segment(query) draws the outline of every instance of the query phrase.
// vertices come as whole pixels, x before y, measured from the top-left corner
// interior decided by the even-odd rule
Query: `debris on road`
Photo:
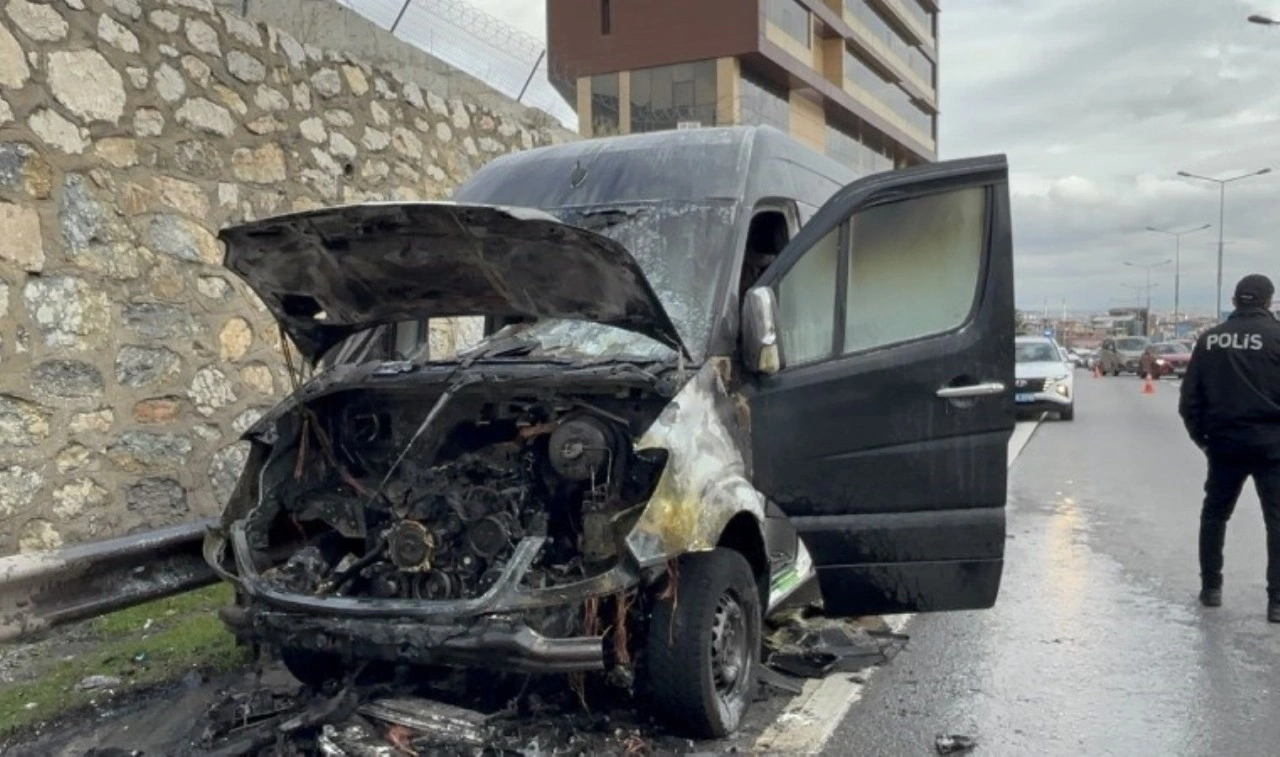
[[[394,698],[375,700],[357,708],[360,714],[430,737],[437,746],[483,746],[487,740],[486,717],[478,712],[431,700]]]
[[[821,678],[833,672],[853,673],[870,666],[886,663],[902,648],[908,637],[881,630],[869,631],[862,627],[857,619],[829,618],[821,616],[817,607],[808,606],[777,614],[767,620],[772,629],[766,636],[765,645],[768,651],[765,664],[774,670],[787,675],[806,678]]]
[[[976,742],[973,738],[962,735],[938,735],[935,740],[935,747],[937,752],[942,755],[966,752],[973,750],[976,746]]]
[[[793,695],[798,695],[804,690],[801,683],[793,677],[776,670],[767,666],[762,666],[758,672],[758,681],[762,687],[758,699],[766,699],[771,695],[770,691]]]
[[[135,721],[95,727],[96,737],[80,729],[64,729],[61,739],[46,740],[31,753],[102,754],[177,754],[203,757],[324,755],[328,757],[402,757],[432,754],[472,754],[496,757],[551,754],[609,754],[642,755],[686,751],[691,742],[668,734],[653,717],[638,713],[630,699],[600,681],[588,680],[585,691],[593,706],[583,711],[577,696],[561,676],[497,676],[475,672],[405,667],[395,671],[364,669],[319,689],[296,681],[278,662],[268,662],[250,671],[210,681],[208,693],[200,697],[173,697],[174,691],[158,694],[151,707],[137,713]],[[168,726],[151,727],[157,717]]]

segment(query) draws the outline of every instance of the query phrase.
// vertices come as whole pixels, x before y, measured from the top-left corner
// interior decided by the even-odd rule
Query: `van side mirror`
[[[781,367],[781,357],[778,343],[777,324],[777,305],[776,296],[770,287],[757,287],[751,289],[746,293],[742,307],[742,340],[744,362],[747,368],[761,374],[770,375],[777,373]]]

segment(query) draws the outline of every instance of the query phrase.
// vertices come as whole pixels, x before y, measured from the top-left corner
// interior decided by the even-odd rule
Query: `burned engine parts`
[[[615,412],[577,401],[551,406],[539,403],[484,405],[453,408],[453,426],[418,446],[405,444],[419,434],[390,403],[368,394],[327,417],[327,434],[348,468],[328,470],[315,451],[308,457],[314,465],[290,467],[288,478],[272,494],[310,545],[322,544],[321,553],[309,552],[305,566],[293,563],[286,583],[308,588],[310,593],[436,601],[477,598],[497,583],[521,541],[533,535],[547,538],[535,562],[521,580],[524,585],[544,587],[581,580],[615,561],[637,508],[660,470],[630,450],[630,423]]]
[[[570,418],[559,424],[550,435],[548,442],[548,453],[551,465],[558,474],[568,480],[581,482],[592,481],[606,472],[606,466],[613,460],[613,446],[610,442],[612,435],[605,422],[593,416],[582,414]]]
[[[429,570],[431,566],[431,558],[435,548],[435,538],[424,524],[414,521],[404,520],[395,524],[387,533],[388,550],[392,561],[401,571],[418,572]]]

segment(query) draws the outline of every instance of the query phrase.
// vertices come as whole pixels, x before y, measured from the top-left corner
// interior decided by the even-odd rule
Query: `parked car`
[[[1006,446],[1014,425],[1013,286],[1007,170],[1003,156],[943,162],[862,178],[770,127],[738,127],[659,132],[576,142],[500,157],[481,169],[446,203],[368,203],[258,220],[222,231],[227,265],[257,293],[316,372],[248,431],[249,461],[204,551],[213,570],[236,587],[238,602],[223,615],[239,636],[278,649],[295,676],[316,684],[362,661],[478,667],[532,673],[598,672],[647,696],[667,722],[689,735],[721,736],[734,730],[753,699],[763,617],[802,588],[816,590],[829,616],[985,608],[998,597],[1005,534]],[[483,339],[456,355],[433,347],[435,318],[484,318]]]
[[[1101,372],[1117,376],[1122,372],[1138,374],[1142,355],[1150,341],[1145,337],[1118,337],[1105,339],[1100,347],[1099,361]]]
[[[1054,412],[1060,420],[1071,421],[1074,417],[1074,366],[1065,359],[1065,351],[1060,348],[1053,339],[1046,337],[1023,336],[1015,338],[1015,402],[1019,414],[1024,416],[1036,413]]]
[[[1067,348],[1066,353],[1068,361],[1075,367],[1087,369],[1092,368],[1092,351],[1085,348]]]
[[[1179,342],[1160,342],[1148,346],[1143,352],[1140,363],[1140,371],[1141,375],[1157,379],[1170,375],[1180,376],[1184,375],[1191,356],[1191,350]]]

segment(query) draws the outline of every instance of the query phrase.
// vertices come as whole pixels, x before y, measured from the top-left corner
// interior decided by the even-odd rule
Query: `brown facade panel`
[[[912,58],[904,58],[900,49],[878,41],[894,27],[908,24],[917,0],[867,0],[882,8],[893,7],[874,24],[863,15],[850,16],[843,0],[547,0],[550,77],[570,101],[577,98],[583,135],[599,130],[646,131],[690,120],[705,123],[754,122],[740,101],[741,70],[781,85],[786,104],[781,115],[770,116],[794,136],[820,149],[833,124],[861,124],[858,133],[870,128],[874,142],[889,145],[906,164],[937,159],[936,131],[926,136],[914,115],[902,110],[908,97],[936,110],[935,87],[921,88]],[[653,87],[664,66],[714,60],[714,112],[703,112],[710,105],[697,101],[680,113],[647,99]],[[877,79],[859,80],[847,71],[846,45],[853,49]],[[778,8],[763,5],[788,1],[811,12],[809,28]],[[881,80],[894,84],[894,92],[882,92]],[[851,28],[851,16],[871,26]],[[633,88],[635,72],[641,72],[642,80]],[[925,16],[936,4],[925,2]],[[694,86],[695,100],[702,87]]]
[[[759,20],[757,0],[547,0],[548,55],[551,77],[563,90],[579,77],[601,72],[626,70],[745,54],[758,48]]]

